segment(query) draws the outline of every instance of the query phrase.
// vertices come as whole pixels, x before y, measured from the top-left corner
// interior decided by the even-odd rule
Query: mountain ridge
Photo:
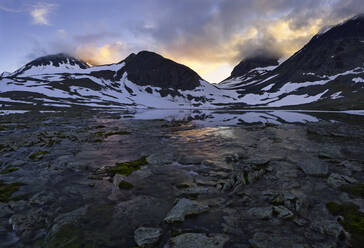
[[[217,85],[209,84],[190,68],[153,52],[145,51],[130,55],[118,63],[90,67],[84,62],[64,54],[59,54],[42,57],[32,61],[13,73],[3,74],[1,79],[0,102],[7,105],[26,103],[41,105],[59,102],[73,106],[80,104],[96,106],[103,105],[108,106],[113,105],[117,106],[167,108],[276,108],[293,106],[297,107],[319,109],[357,109],[364,108],[364,18],[363,14],[316,34],[300,51],[280,64],[275,57],[250,57],[240,62],[234,69],[230,77]]]

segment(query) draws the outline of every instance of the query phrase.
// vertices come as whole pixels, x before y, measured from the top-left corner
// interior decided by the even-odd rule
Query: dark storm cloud
[[[236,61],[238,57],[252,56],[254,52],[264,53],[264,51],[277,55],[286,55],[285,47],[301,46],[310,39],[313,34],[309,34],[305,37],[292,37],[289,41],[297,44],[288,44],[277,39],[277,33],[273,34],[267,27],[277,21],[285,21],[293,31],[303,32],[315,25],[323,26],[335,24],[339,21],[364,11],[362,0],[351,0],[347,1],[329,0],[279,0],[275,1],[267,0],[227,0],[213,1],[207,0],[195,1],[191,0],[181,1],[157,0],[152,3],[146,16],[146,22],[137,29],[136,34],[144,36],[148,34],[168,52],[180,56],[198,56],[202,54],[208,54],[208,58],[214,60],[225,60]],[[238,34],[244,35],[245,31],[252,27],[256,28],[258,34],[255,38],[244,40],[237,44],[231,44],[230,49],[235,50],[237,55],[232,57],[228,54],[224,55],[225,44],[230,42]],[[317,19],[323,19],[318,24]]]

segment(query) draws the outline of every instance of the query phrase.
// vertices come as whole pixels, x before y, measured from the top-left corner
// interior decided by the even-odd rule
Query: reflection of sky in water
[[[188,110],[143,110],[135,112],[134,119],[141,119],[145,120],[154,119],[163,119],[171,121],[174,120],[192,120],[195,124],[209,127],[220,126],[232,126],[240,124],[270,123],[274,124],[291,123],[300,123],[317,122],[323,120],[318,115],[326,113],[343,116],[347,114],[354,115],[363,115],[364,111],[348,111],[340,112],[318,111],[295,111],[277,110],[255,111],[225,111],[227,112],[220,111],[196,110],[192,111]],[[330,119],[325,119],[328,121],[333,121]]]

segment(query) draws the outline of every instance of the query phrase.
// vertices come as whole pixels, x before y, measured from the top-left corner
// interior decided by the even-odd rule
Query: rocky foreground
[[[340,122],[322,122],[309,124],[257,125],[209,128],[199,127],[188,121],[134,120],[128,114],[88,112],[42,113],[33,112],[20,115],[0,116],[0,247],[86,247],[154,247],[177,248],[210,247],[257,248],[280,247],[308,248],[363,247],[364,241],[364,135],[363,116],[350,123]]]

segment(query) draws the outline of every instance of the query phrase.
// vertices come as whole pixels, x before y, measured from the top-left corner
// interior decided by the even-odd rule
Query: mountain
[[[276,57],[267,55],[253,56],[245,59],[236,66],[229,77],[218,85],[209,84],[191,69],[153,52],[143,51],[136,54],[131,54],[118,63],[91,67],[86,63],[74,57],[64,54],[49,55],[34,60],[12,73],[3,73],[0,77],[0,104],[4,107],[31,108],[58,107],[67,108],[77,106],[100,107],[161,108],[263,108],[330,109],[335,110],[364,109],[364,15],[359,15],[340,24],[326,29],[316,35],[299,51],[281,64]]]
[[[80,71],[80,70],[89,68],[89,66],[84,62],[66,54],[60,53],[59,54],[44,56],[36,59],[28,63],[24,66],[13,73],[9,76],[28,76],[46,74],[57,73],[61,73],[66,71],[75,73]]]
[[[235,77],[235,82],[233,87],[224,87],[238,92],[239,96],[239,103],[235,107],[251,106],[280,107],[284,106],[301,105],[308,107],[331,109],[340,109],[363,108],[364,104],[363,92],[364,80],[364,15],[359,15],[344,22],[323,31],[314,36],[303,48],[283,63],[273,70],[254,78],[244,78],[242,81]]]
[[[51,106],[67,108],[73,106],[106,107],[128,107],[179,108],[194,108],[203,107],[209,108],[219,103],[225,103],[236,101],[230,91],[225,91],[205,81],[195,72],[186,66],[177,63],[153,52],[143,51],[136,54],[132,54],[118,63],[91,67],[84,62],[68,55],[62,54],[51,55],[35,59],[18,70],[0,79],[0,103],[4,106],[25,106],[30,108]]]
[[[257,77],[261,76],[274,69],[279,65],[278,58],[271,56],[266,56],[258,55],[260,56],[250,57],[242,60],[233,70],[230,76],[219,84],[219,87],[224,88],[229,88],[234,87],[238,85],[241,86],[242,82],[254,81]]]

